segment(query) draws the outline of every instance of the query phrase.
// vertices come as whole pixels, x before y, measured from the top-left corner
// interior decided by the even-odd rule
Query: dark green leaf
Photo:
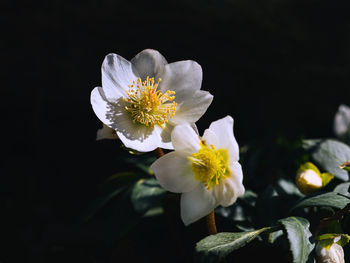
[[[118,173],[113,175],[107,179],[104,183],[101,188],[102,189],[100,194],[90,206],[84,216],[85,220],[90,220],[100,209],[106,205],[109,201],[117,196],[135,182],[139,178],[136,174],[128,172],[124,172],[122,173]]]
[[[312,157],[319,167],[326,171],[331,173],[339,179],[346,181],[349,179],[348,172],[339,168],[339,165],[349,160],[350,160],[350,147],[343,143],[332,139],[322,140],[316,139],[318,140],[307,140],[303,141],[303,149],[310,151]]]
[[[132,203],[136,211],[140,213],[144,213],[146,212],[160,202],[162,198],[165,194],[166,190],[161,187],[158,182],[155,178],[151,178],[147,179],[141,179],[135,183],[136,184],[132,187],[131,198]]]
[[[325,193],[306,197],[297,203],[291,210],[291,211],[296,209],[310,207],[331,207],[341,209],[346,206],[349,202],[350,201],[349,199],[334,192],[328,192],[330,193]]]
[[[203,239],[196,244],[196,250],[195,258],[197,262],[218,262],[229,254],[233,251],[238,249],[244,246],[250,242],[263,232],[271,228],[268,227],[257,230],[246,232],[233,233],[225,232],[219,233],[215,235],[211,235]]]
[[[334,188],[333,192],[339,193],[350,197],[349,188],[350,186],[350,182],[346,182],[344,183],[339,184]]]
[[[222,207],[220,206],[215,209],[215,212],[228,219],[236,221],[242,221],[246,220],[249,213],[247,213],[253,209],[254,209],[256,200],[257,198],[257,194],[252,191],[248,190],[247,190],[242,197],[239,198],[233,205],[226,207]]]
[[[310,238],[312,235],[309,229],[309,223],[306,219],[299,217],[287,217],[289,218],[282,219],[278,221],[283,227],[287,235],[288,241],[289,239],[290,248],[292,255],[294,263],[302,263],[307,262],[310,254],[315,245],[310,242]]]

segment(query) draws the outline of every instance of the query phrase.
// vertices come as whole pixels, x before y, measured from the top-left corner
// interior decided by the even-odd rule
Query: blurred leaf
[[[137,212],[142,213],[146,212],[160,202],[163,197],[167,191],[160,186],[158,182],[155,178],[151,178],[147,179],[141,179],[135,183],[132,188],[131,195],[131,199],[133,206]]]
[[[209,236],[203,239],[196,244],[195,253],[195,262],[220,262],[220,260],[224,258],[233,251],[238,249],[244,246],[250,242],[263,232],[271,228],[270,227],[266,227],[261,229],[253,231],[245,232],[234,233],[224,232]]]
[[[126,189],[134,182],[139,178],[136,174],[128,172],[119,173],[115,174],[110,177],[104,182],[102,186],[102,190],[100,194],[94,202],[89,206],[88,210],[84,216],[85,220],[89,220],[103,207],[113,198],[117,196]]]
[[[126,147],[122,142],[121,147],[122,149],[126,151],[130,154],[135,155],[142,155],[148,153],[146,152],[140,152],[133,149]]]
[[[276,189],[279,194],[282,195],[282,194],[292,196],[299,197],[303,196],[299,190],[294,182],[282,178],[278,180],[276,184]]]
[[[348,173],[346,171],[339,168],[339,165],[346,161],[350,160],[350,147],[343,143],[335,140],[329,139],[325,140],[316,139],[312,140],[303,140],[303,148],[311,153],[311,156],[318,165],[320,167],[324,170],[329,172],[339,179],[346,181],[349,179]]]
[[[163,207],[159,205],[160,206],[156,206],[148,210],[143,216],[144,217],[150,217],[162,215],[164,212],[164,211]]]
[[[309,240],[312,235],[309,229],[310,224],[306,219],[299,217],[287,217],[289,218],[282,219],[278,221],[283,227],[287,235],[288,241],[289,239],[290,249],[292,253],[294,263],[303,263],[308,261],[309,255],[315,246]]]
[[[146,154],[140,155],[129,156],[124,159],[124,161],[132,165],[142,172],[146,174],[147,175],[153,175],[153,173],[150,169],[150,165],[156,160],[156,158],[152,152],[152,154],[148,153],[144,153]]]
[[[328,192],[330,193],[325,193],[306,197],[297,203],[291,210],[292,211],[296,209],[310,207],[322,207],[326,206],[341,209],[346,206],[349,202],[350,201],[349,199],[334,192]]]

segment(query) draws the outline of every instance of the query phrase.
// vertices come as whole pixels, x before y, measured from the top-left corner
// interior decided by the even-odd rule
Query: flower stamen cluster
[[[205,143],[206,142],[201,141],[201,147],[197,153],[194,153],[187,158],[192,161],[192,170],[194,174],[194,178],[200,181],[209,189],[219,184],[219,182],[231,174],[228,165],[228,153],[227,149],[218,149],[217,151],[212,143],[209,148]]]
[[[125,103],[126,102],[130,104],[124,108],[131,114],[134,122],[140,123],[144,125],[153,127],[155,125],[163,126],[167,121],[175,115],[177,103],[174,101],[175,97],[175,91],[168,90],[164,93],[163,93],[156,89],[161,81],[160,77],[157,83],[155,83],[154,78],[147,77],[143,83],[139,77],[136,82],[134,80],[132,85],[129,85],[130,90],[127,90],[128,98],[124,98]]]

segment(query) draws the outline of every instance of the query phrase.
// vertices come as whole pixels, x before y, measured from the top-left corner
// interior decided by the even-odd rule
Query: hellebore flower
[[[205,131],[203,136],[199,137],[197,133],[188,125],[180,125],[175,127],[171,135],[172,142],[175,150],[159,158],[151,165],[151,169],[162,187],[171,192],[182,193],[181,198],[181,218],[185,225],[188,225],[207,215],[220,204],[225,207],[232,205],[236,199],[244,194],[245,190],[242,183],[243,177],[242,167],[239,163],[239,150],[238,145],[233,133],[233,121],[232,117],[228,116],[212,123]]]
[[[116,54],[110,54],[105,57],[102,66],[102,87],[96,87],[91,93],[91,102],[94,112],[101,121],[109,127],[115,130],[117,135],[126,147],[142,152],[152,151],[158,147],[168,149],[173,149],[170,137],[171,132],[177,124],[194,124],[205,112],[212,102],[213,96],[208,92],[200,90],[202,79],[202,70],[200,65],[194,61],[189,60],[176,62],[168,64],[164,57],[157,50],[146,49],[139,53],[130,62]]]
[[[350,127],[350,107],[347,106],[343,104],[341,104],[338,109],[338,110],[335,115],[334,120],[334,127],[333,127],[335,135],[340,138],[342,138],[346,137]]]
[[[304,194],[309,194],[315,192],[319,190],[328,184],[334,177],[332,174],[328,173],[321,173],[317,167],[313,164],[311,162],[307,162],[307,163],[301,165],[297,173],[295,180],[295,182],[299,190]]]
[[[342,246],[336,243],[340,238],[338,238],[334,239],[333,243],[329,244],[329,242],[323,242],[321,241],[317,243],[316,248],[316,262],[319,263],[344,263],[344,252]]]

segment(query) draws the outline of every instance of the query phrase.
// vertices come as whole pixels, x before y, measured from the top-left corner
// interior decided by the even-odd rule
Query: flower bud
[[[344,263],[344,252],[342,246],[336,243],[334,243],[329,246],[328,244],[321,241],[317,243],[316,250],[316,262],[319,263]]]
[[[329,183],[334,177],[332,174],[327,173],[323,173],[321,174],[317,167],[313,164],[310,162],[308,162],[302,165],[301,165],[297,173],[295,180],[297,186],[300,191],[304,194],[309,194],[317,191]]]
[[[350,171],[350,161],[347,161],[338,166],[339,168],[347,171]]]
[[[297,174],[296,181],[297,186],[300,191],[305,194],[308,194],[316,191],[322,187],[322,180],[320,176],[314,171],[310,169],[309,169]]]

